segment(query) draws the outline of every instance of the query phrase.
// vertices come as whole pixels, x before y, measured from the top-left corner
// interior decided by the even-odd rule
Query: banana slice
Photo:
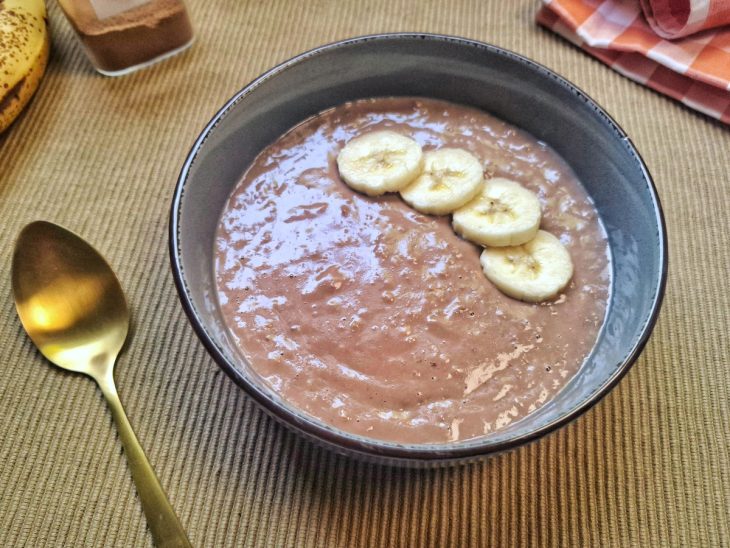
[[[337,162],[340,176],[351,188],[369,195],[374,196],[402,189],[420,174],[423,166],[423,153],[420,145],[411,138],[386,130],[373,132],[357,137],[348,142],[338,155]]]
[[[556,296],[569,282],[573,274],[573,264],[568,251],[556,237],[540,229],[533,240],[519,246],[487,248],[481,254],[480,261],[486,277],[508,296],[528,302],[541,302]]]
[[[477,158],[463,149],[444,148],[424,153],[424,171],[416,180],[400,192],[402,198],[415,209],[423,213],[440,215],[451,213],[472,199],[479,191],[483,178],[482,166]]]
[[[486,246],[511,246],[520,245],[533,239],[539,228],[541,217],[540,202],[535,194],[513,181],[502,178],[494,178],[487,181],[476,198],[454,212],[452,221],[455,231],[472,242]]]

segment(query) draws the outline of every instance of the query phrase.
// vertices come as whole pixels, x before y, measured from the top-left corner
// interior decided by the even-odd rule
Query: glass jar
[[[128,73],[173,55],[187,48],[193,42],[193,32],[187,10],[182,0],[59,0],[59,4],[75,30],[87,55],[97,71],[105,75],[116,76]]]

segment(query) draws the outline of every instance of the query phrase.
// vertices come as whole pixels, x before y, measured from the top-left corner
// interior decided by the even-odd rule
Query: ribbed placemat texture
[[[196,546],[714,546],[730,544],[730,358],[727,229],[727,193],[730,186],[730,130],[628,80],[533,23],[537,1],[266,1],[189,1],[198,39],[190,51],[145,71],[114,80],[95,75],[54,2],[49,4],[54,47],[46,78],[27,112],[0,140],[0,546],[149,546],[151,542],[120,445],[101,394],[89,379],[61,371],[45,362],[24,334],[12,306],[9,271],[13,241],[23,225],[38,218],[58,222],[83,235],[107,256],[127,290],[134,317],[133,333],[117,367],[118,387],[136,431]],[[433,471],[411,471],[361,464],[314,447],[267,418],[212,362],[194,335],[179,304],[168,266],[167,225],[171,195],[181,164],[199,131],[222,103],[248,81],[275,64],[316,45],[356,35],[397,30],[441,32],[487,41],[533,58],[572,80],[612,113],[636,143],[655,178],[667,219],[670,247],[670,275],[664,306],[652,339],[631,372],[605,400],[575,422],[539,442],[479,464]]]

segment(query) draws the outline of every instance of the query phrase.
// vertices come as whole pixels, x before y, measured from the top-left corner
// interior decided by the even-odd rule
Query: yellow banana
[[[4,131],[20,113],[35,92],[44,73],[48,59],[50,43],[46,18],[46,9],[44,0],[0,0],[0,132]]]

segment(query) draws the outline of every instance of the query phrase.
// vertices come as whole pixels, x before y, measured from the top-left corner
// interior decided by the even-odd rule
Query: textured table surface
[[[0,546],[141,546],[152,545],[120,445],[101,394],[90,380],[58,370],[43,360],[23,333],[12,304],[9,274],[13,241],[24,223],[40,218],[58,222],[85,236],[109,258],[127,291],[134,316],[133,334],[117,366],[118,386],[133,425],[196,546],[519,546],[715,546],[730,543],[730,344],[726,194],[730,186],[730,129],[627,80],[533,23],[536,1],[287,1],[189,1],[198,39],[189,52],[145,71],[114,80],[95,75],[54,3],[49,6],[54,46],[48,72],[30,108],[0,140]],[[311,446],[263,415],[215,365],[195,337],[179,305],[168,266],[167,243],[168,207],[178,171],[192,142],[212,114],[234,92],[272,65],[319,44],[360,34],[399,30],[441,32],[487,41],[535,59],[570,79],[605,107],[632,137],[654,176],[666,214],[670,247],[670,274],[664,306],[652,339],[631,372],[599,405],[567,427],[529,446],[480,464],[433,471],[405,471],[357,463]]]

